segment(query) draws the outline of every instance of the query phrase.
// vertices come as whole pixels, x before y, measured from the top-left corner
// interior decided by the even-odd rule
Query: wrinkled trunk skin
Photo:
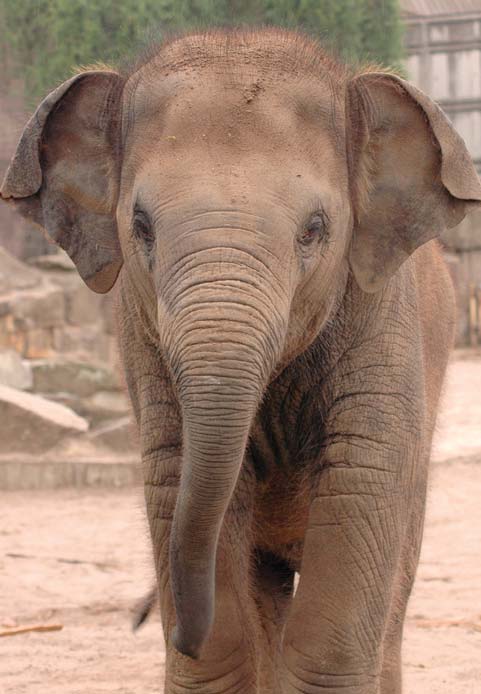
[[[214,617],[216,549],[222,522],[240,470],[249,431],[250,423],[257,399],[256,384],[250,385],[252,395],[229,396],[227,391],[231,383],[225,385],[226,394],[217,393],[211,398],[205,392],[197,404],[189,403],[184,409],[184,459],[179,499],[176,508],[171,539],[170,561],[171,577],[177,620],[177,625],[174,636],[174,646],[183,654],[196,658],[212,626]]]
[[[217,273],[212,280],[212,267],[190,268],[183,281],[177,281],[175,294],[170,301],[170,321],[164,333],[167,354],[183,413],[183,464],[180,489],[173,522],[170,550],[170,575],[176,614],[176,627],[172,637],[174,647],[184,655],[197,658],[212,626],[214,618],[216,550],[222,523],[240,471],[252,421],[267,380],[279,357],[286,331],[288,314],[287,301],[282,316],[269,298],[275,295],[275,278],[262,278],[257,269],[249,278],[245,258],[239,258],[243,271]],[[230,257],[228,267],[235,265]]]

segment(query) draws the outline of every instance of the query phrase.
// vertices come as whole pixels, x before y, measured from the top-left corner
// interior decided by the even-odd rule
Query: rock
[[[108,334],[114,336],[118,335],[118,323],[117,312],[118,300],[117,295],[119,282],[108,294],[100,295],[102,300],[102,306],[101,306],[105,329]]]
[[[18,452],[40,454],[52,448],[65,435],[85,433],[88,429],[88,422],[77,415],[67,407],[50,401],[37,395],[27,393],[5,386],[0,386],[0,418],[2,430],[2,453],[6,454]]]
[[[93,424],[108,419],[112,419],[116,417],[124,416],[130,412],[130,405],[127,397],[123,392],[105,391],[99,391],[87,399],[82,399],[81,404],[83,411],[82,416],[86,416]]]
[[[15,326],[15,319],[11,314],[3,319],[0,316],[0,350],[13,350],[25,358],[32,359],[44,358],[52,355],[54,350],[54,334],[52,328],[37,328],[29,330],[21,330]]]
[[[0,349],[14,350],[27,359],[40,359],[60,355],[87,362],[96,361],[108,363],[116,359],[117,345],[113,334],[115,321],[113,315],[114,296],[106,297],[98,295],[88,289],[76,272],[68,270],[74,266],[63,251],[32,260],[42,269],[21,262],[0,247]]]
[[[44,275],[52,285],[61,290],[64,295],[66,308],[65,315],[65,323],[71,325],[81,325],[88,324],[103,323],[102,307],[105,302],[105,297],[90,290],[76,272],[56,271],[50,270],[44,273]]]
[[[83,398],[91,396],[98,391],[110,391],[118,389],[118,380],[110,370],[103,366],[76,360],[71,360],[57,357],[46,360],[33,360],[31,363],[33,375],[33,386],[35,391],[46,394],[55,393],[68,393]]]
[[[41,273],[37,270],[28,266],[9,254],[4,248],[0,246],[0,295],[18,290],[23,290],[38,287],[43,281]]]
[[[97,446],[119,453],[128,453],[134,451],[139,452],[139,444],[135,428],[130,417],[125,417],[109,422],[101,426],[89,434],[89,441]]]
[[[76,269],[74,263],[66,253],[62,251],[58,251],[55,253],[46,255],[36,256],[29,259],[29,264],[46,271],[74,272]]]
[[[0,319],[6,317],[10,315],[10,305],[8,301],[4,299],[0,299]],[[12,320],[13,322],[13,317]]]
[[[65,323],[65,302],[64,295],[61,289],[48,284],[45,284],[37,289],[18,293],[10,302],[11,311],[15,318],[16,328],[20,330],[26,330],[52,328],[60,326]]]
[[[19,351],[22,350],[22,354],[29,359],[40,359],[50,357],[55,354],[53,344],[54,341],[52,329],[47,328],[45,329],[36,329],[30,330],[24,333],[20,332],[16,334],[18,338]]]
[[[50,356],[54,347],[54,330],[65,324],[65,297],[62,289],[49,281],[44,273],[17,260],[0,248],[0,348],[12,349],[27,358],[36,358]]]
[[[103,391],[99,391],[89,398],[87,404],[90,409],[106,412],[112,412],[116,414],[124,414],[130,410],[130,406],[127,396],[121,392]]]
[[[22,360],[18,353],[12,350],[0,352],[0,384],[21,390],[28,390],[32,388],[33,382],[32,371],[29,363]]]
[[[63,326],[54,330],[54,349],[58,352],[71,355],[77,359],[89,361],[95,359],[110,363],[116,351],[116,342],[113,337],[107,335],[104,331],[102,323],[78,326]]]
[[[93,293],[80,279],[81,284],[77,284],[74,289],[66,290],[67,308],[66,317],[69,324],[74,325],[80,325],[98,323],[102,320],[101,308],[103,299],[102,295]]]
[[[0,349],[7,350],[12,350],[25,357],[28,351],[27,346],[27,337],[26,333],[16,332],[11,332],[7,329],[4,329],[6,325],[2,325],[0,320]]]
[[[48,396],[50,400],[64,404],[89,422],[91,427],[99,426],[107,421],[122,417],[130,413],[131,409],[127,396],[122,391],[100,391],[87,398],[81,398],[75,395],[67,393],[53,393]]]

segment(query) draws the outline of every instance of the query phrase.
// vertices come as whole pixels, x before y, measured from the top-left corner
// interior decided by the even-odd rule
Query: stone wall
[[[113,311],[113,297],[94,294],[83,283],[70,260],[64,253],[33,258],[28,266],[0,247],[0,348],[15,350],[21,356],[28,359],[52,357],[60,355],[73,356],[90,361],[112,362],[115,358],[115,345]]]
[[[439,2],[423,3],[416,0],[401,0],[406,27],[405,36],[406,66],[409,77],[414,83],[439,103],[465,141],[479,171],[481,173],[481,3],[458,2],[438,4]]]
[[[114,297],[94,294],[85,286],[68,257],[62,253],[38,257],[27,265],[0,247],[0,422],[0,487],[28,485],[32,469],[37,476],[41,464],[58,472],[63,465],[98,465],[138,461],[138,443],[131,423],[130,408],[119,369],[114,331]]]

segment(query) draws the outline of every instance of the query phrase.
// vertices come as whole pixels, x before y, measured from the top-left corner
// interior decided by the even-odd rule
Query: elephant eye
[[[134,208],[133,227],[133,233],[138,240],[143,243],[146,249],[150,253],[152,250],[155,242],[155,238],[152,226],[147,214],[138,207]]]
[[[298,242],[304,247],[309,246],[326,235],[327,227],[327,216],[324,212],[320,211],[315,213],[301,231],[298,237]]]

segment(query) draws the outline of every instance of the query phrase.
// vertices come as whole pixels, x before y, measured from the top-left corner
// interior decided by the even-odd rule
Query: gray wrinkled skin
[[[394,75],[370,71],[350,72],[326,56],[318,45],[292,33],[271,31],[196,34],[167,43],[129,73],[85,71],[48,97],[27,127],[3,185],[2,197],[39,223],[71,255],[85,281],[96,291],[107,292],[118,278],[120,347],[127,383],[140,434],[147,512],[151,531],[167,657],[165,693],[322,694],[401,694],[401,630],[420,550],[430,446],[455,321],[452,286],[435,238],[481,202],[481,188],[465,146],[439,108],[424,94]],[[301,573],[297,593],[293,597],[294,572]]]

